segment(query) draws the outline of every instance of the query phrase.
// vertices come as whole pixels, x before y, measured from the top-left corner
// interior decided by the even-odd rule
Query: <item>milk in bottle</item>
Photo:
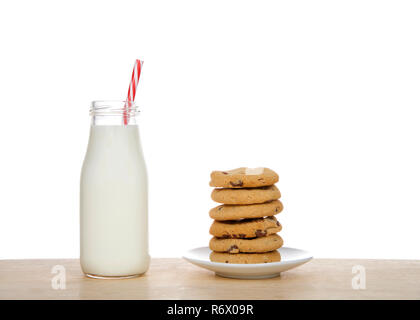
[[[87,275],[93,277],[130,277],[139,275],[147,271],[149,265],[148,242],[148,197],[146,168],[140,143],[138,127],[136,123],[137,108],[132,102],[129,109],[125,101],[97,101],[92,104],[91,114],[92,120],[88,146],[82,169],[80,189],[80,259],[83,272]],[[123,120],[124,117],[129,118],[126,125]]]

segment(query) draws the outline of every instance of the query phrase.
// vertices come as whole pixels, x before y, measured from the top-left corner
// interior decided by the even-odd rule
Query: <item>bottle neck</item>
[[[138,108],[133,101],[93,101],[90,111],[91,117],[91,126],[119,126],[136,125],[136,117],[139,113]]]
[[[91,125],[94,126],[118,126],[131,125],[135,125],[137,124],[136,117],[134,116],[129,116],[125,117],[120,115],[92,115],[91,118]]]

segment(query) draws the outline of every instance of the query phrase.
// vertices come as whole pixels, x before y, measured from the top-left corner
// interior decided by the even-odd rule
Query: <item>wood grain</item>
[[[0,299],[217,299],[385,299],[420,299],[420,261],[396,260],[354,260],[316,259],[298,268],[285,272],[279,278],[260,280],[239,280],[222,278],[209,271],[200,268],[180,259],[153,259],[150,270],[142,277],[124,280],[99,280],[86,278],[81,272],[78,260],[0,260]],[[353,265],[363,265],[366,269],[366,290],[353,290],[351,284],[353,275],[352,270]],[[51,281],[54,275],[51,271],[54,265],[63,265],[66,270],[66,290],[56,290],[52,288]]]

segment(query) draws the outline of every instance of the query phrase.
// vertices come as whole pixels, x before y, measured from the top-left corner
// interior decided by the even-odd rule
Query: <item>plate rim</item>
[[[215,262],[190,258],[187,257],[188,253],[194,250],[203,249],[208,249],[210,250],[208,246],[203,246],[199,247],[193,248],[185,252],[182,256],[183,259],[193,264],[198,265],[211,267],[215,264],[229,268],[266,268],[269,266],[286,266],[291,264],[294,265],[299,265],[309,261],[313,259],[312,253],[306,250],[301,249],[292,247],[282,247],[278,249],[283,249],[288,249],[297,250],[307,254],[307,257],[290,261],[286,261],[272,262],[268,264],[263,263],[253,264],[228,264],[219,262]]]

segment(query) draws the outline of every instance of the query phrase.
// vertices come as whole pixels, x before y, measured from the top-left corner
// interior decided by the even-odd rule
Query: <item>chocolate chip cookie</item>
[[[271,217],[252,219],[245,219],[237,221],[214,221],[210,228],[210,234],[214,236],[219,238],[230,239],[240,239],[249,238],[264,237],[279,232],[282,228],[280,224],[274,216],[269,216]]]
[[[268,252],[262,253],[239,253],[235,254],[218,252],[211,252],[210,256],[210,260],[213,262],[227,263],[238,264],[254,264],[274,262],[279,262],[281,259],[280,253],[276,250]]]
[[[268,186],[275,184],[279,180],[279,176],[273,170],[266,168],[248,168],[243,167],[235,169],[226,171],[212,171],[211,176],[210,186],[220,188],[250,188]]]
[[[225,252],[233,254],[242,253],[258,253],[267,252],[275,250],[279,248],[283,245],[283,240],[278,234],[273,234],[265,237],[256,238],[252,239],[224,239],[213,237],[210,241],[209,246],[211,250],[218,252]]]
[[[282,211],[283,207],[282,203],[278,200],[272,201],[260,204],[242,205],[221,205],[214,208],[210,210],[209,214],[212,219],[220,221],[230,220],[234,220],[250,218],[257,218],[276,215]]]
[[[280,192],[277,187],[273,185],[273,186],[254,188],[230,189],[225,188],[221,189],[214,189],[210,197],[216,202],[226,204],[237,204],[241,205],[248,204],[253,204],[262,203],[270,201],[279,199],[281,196]]]

